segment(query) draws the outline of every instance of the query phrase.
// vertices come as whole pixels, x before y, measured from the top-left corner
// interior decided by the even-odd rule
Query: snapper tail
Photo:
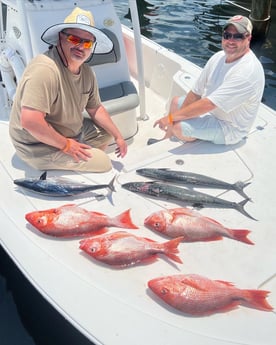
[[[124,212],[117,216],[113,219],[113,226],[115,226],[120,228],[137,229],[139,228],[134,224],[133,223],[130,214],[130,209],[129,209],[125,211]]]
[[[229,238],[242,242],[247,244],[254,245],[254,241],[253,243],[249,238],[247,238],[248,235],[251,231],[244,229],[229,229]]]
[[[171,259],[179,263],[183,263],[183,262],[179,256],[178,256],[174,254],[179,253],[178,247],[179,243],[183,241],[184,237],[182,236],[166,242],[162,245],[164,245],[164,254]]]
[[[243,303],[245,306],[265,311],[272,311],[273,307],[267,302],[266,298],[267,296],[270,292],[269,291],[261,290],[243,290],[244,292],[244,296],[243,294],[244,299],[244,303]]]

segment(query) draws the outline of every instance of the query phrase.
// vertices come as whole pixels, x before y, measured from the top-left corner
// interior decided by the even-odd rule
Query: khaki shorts
[[[40,170],[70,170],[88,172],[105,172],[112,169],[111,161],[107,154],[99,148],[111,142],[112,138],[104,129],[96,127],[90,119],[86,118],[85,117],[82,130],[79,136],[74,138],[74,139],[89,145],[91,146],[91,157],[86,161],[82,160],[77,162],[70,156],[55,148],[44,144],[25,145],[27,150],[23,152],[17,151],[18,156],[29,165],[34,168]]]

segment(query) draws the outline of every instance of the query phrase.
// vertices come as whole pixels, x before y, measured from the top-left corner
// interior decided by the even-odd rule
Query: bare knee
[[[174,112],[174,111],[178,110],[179,106],[178,105],[179,100],[179,96],[174,96],[171,101],[170,108],[170,112]]]

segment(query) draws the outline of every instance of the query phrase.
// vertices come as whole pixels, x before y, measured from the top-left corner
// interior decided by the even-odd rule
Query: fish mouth
[[[155,278],[148,281],[148,283],[147,283],[149,288],[154,292],[158,291],[158,286],[160,282],[160,278],[158,277],[159,278]]]
[[[148,225],[151,218],[149,215],[148,217],[146,217],[144,221],[144,225],[148,226],[146,225]]]
[[[153,181],[149,181],[145,182],[131,182],[123,184],[122,187],[129,190],[129,191],[138,192],[150,192],[151,190],[151,186],[155,186],[153,185],[157,182]]]
[[[145,184],[144,183],[142,184],[138,182],[139,183],[128,182],[130,183],[126,183],[122,185],[122,187],[130,191],[135,192],[140,192],[144,190],[148,190],[148,186]]]
[[[28,213],[25,215],[25,219],[30,223],[33,224],[34,218],[32,213]]]

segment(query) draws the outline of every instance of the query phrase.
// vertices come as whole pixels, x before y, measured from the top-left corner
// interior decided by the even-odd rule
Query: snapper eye
[[[44,217],[41,217],[37,219],[37,223],[43,225],[47,224],[47,217],[43,216]]]
[[[91,253],[95,253],[97,251],[97,247],[91,247],[90,249]]]
[[[163,287],[160,292],[161,292],[162,295],[164,295],[168,293],[170,291],[168,289]]]

